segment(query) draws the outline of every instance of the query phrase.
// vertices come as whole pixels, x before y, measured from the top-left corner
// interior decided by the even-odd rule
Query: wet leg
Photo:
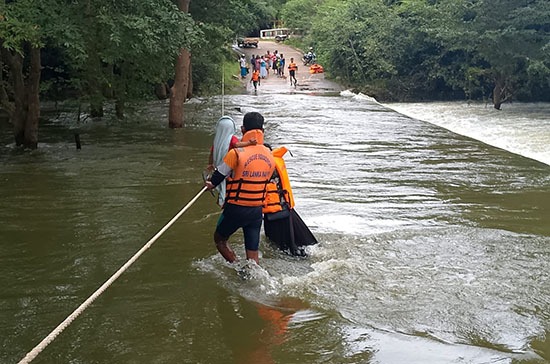
[[[258,250],[254,251],[250,250],[246,250],[246,256],[247,260],[254,260],[259,266],[259,252]]]
[[[214,234],[214,240],[216,244],[216,248],[225,259],[227,261],[231,263],[235,262],[237,258],[235,253],[234,252],[230,247],[227,240],[216,232]]]

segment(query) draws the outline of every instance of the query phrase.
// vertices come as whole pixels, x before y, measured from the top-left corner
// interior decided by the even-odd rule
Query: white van
[[[260,30],[260,39],[268,40],[269,39],[273,39],[278,42],[286,40],[289,36],[290,32],[290,29],[286,28],[275,28],[273,29],[266,29]]]

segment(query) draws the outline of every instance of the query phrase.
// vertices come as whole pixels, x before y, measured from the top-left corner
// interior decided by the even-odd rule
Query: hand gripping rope
[[[25,356],[18,364],[21,364],[29,363],[69,325],[75,319],[90,305],[125,271],[148,249],[149,249],[156,240],[182,215],[186,212],[207,189],[205,185],[188,204],[184,207],[152,238],[133,256],[114,274],[85,301],[76,309],[46,337]]]

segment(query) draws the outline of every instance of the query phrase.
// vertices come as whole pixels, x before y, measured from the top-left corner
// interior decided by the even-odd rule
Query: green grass
[[[243,89],[243,82],[240,78],[240,68],[239,64],[235,61],[228,61],[224,63],[224,86],[226,94],[234,94],[241,93]],[[235,77],[233,76],[237,76],[237,80]]]

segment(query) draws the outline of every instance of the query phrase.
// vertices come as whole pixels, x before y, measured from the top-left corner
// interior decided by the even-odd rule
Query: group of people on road
[[[271,52],[268,49],[264,55],[257,54],[257,55],[252,54],[250,61],[251,66],[253,71],[258,70],[260,71],[260,77],[263,79],[268,78],[271,70],[273,71],[273,74],[279,77],[283,77],[286,63],[286,60],[283,54],[278,52],[278,50]]]
[[[251,68],[251,73],[250,82],[256,92],[261,83],[261,79],[267,79],[271,73],[280,78],[286,79],[285,70],[287,68],[290,81],[290,85],[296,87],[297,83],[296,74],[298,68],[296,63],[294,62],[294,58],[290,58],[290,62],[288,64],[283,54],[278,52],[278,50],[270,51],[268,49],[264,55],[256,54],[252,54],[251,58],[247,62],[245,54],[242,54],[239,60],[241,71],[241,78],[245,79]]]

